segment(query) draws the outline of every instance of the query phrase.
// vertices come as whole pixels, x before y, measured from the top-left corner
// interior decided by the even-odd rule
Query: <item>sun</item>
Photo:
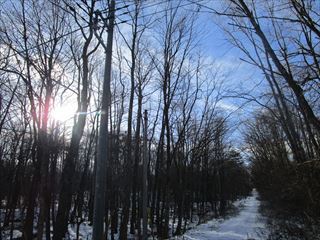
[[[74,104],[68,103],[62,103],[61,105],[55,106],[51,112],[52,116],[53,119],[60,122],[65,122],[72,119],[74,116],[76,112],[77,108]]]

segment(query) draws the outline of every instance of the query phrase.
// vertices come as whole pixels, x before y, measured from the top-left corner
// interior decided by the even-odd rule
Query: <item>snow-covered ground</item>
[[[258,194],[254,189],[251,196],[246,198],[245,200],[240,202],[240,210],[238,215],[230,217],[229,219],[223,220],[219,220],[215,219],[189,230],[179,239],[190,240],[226,240],[261,239],[265,239],[265,224],[265,220],[260,214],[258,210],[259,208],[260,202],[257,198]]]
[[[258,210],[259,210],[260,201],[258,199],[258,193],[253,189],[252,195],[244,199],[235,202],[234,204],[239,211],[235,214],[226,219],[215,219],[211,220],[206,223],[193,227],[182,236],[173,238],[173,239],[188,240],[237,240],[252,239],[256,240],[261,239],[266,239],[267,232],[265,225],[266,219],[262,217]],[[79,231],[80,239],[91,239],[92,227],[85,223],[81,223]],[[76,225],[69,224],[68,231],[69,235],[68,239],[76,239]],[[14,238],[19,238],[23,234],[18,230],[14,230],[13,235]],[[10,231],[5,231],[2,239],[10,239]]]

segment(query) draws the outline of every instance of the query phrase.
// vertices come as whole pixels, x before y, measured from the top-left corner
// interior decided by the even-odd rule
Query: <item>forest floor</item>
[[[258,193],[253,189],[252,195],[246,198],[235,203],[238,211],[234,214],[225,219],[215,219],[211,220],[206,223],[197,226],[189,230],[182,236],[175,239],[192,240],[213,240],[217,239],[221,240],[256,239],[266,239],[267,233],[266,226],[265,228],[266,221],[265,217],[262,216],[259,211],[260,202],[258,198]]]
[[[172,239],[187,240],[206,240],[208,239],[213,240],[217,239],[222,240],[254,239],[266,239],[261,237],[265,234],[265,222],[264,217],[262,217],[259,211],[260,202],[258,199],[258,193],[254,190],[251,196],[237,201],[233,203],[233,208],[229,212],[225,218],[220,218],[211,220],[204,224],[189,226],[189,230],[183,235],[179,237],[175,237]],[[86,223],[81,223],[79,231],[81,239],[90,239],[93,228]],[[68,239],[76,239],[76,226],[71,224],[68,226]],[[21,239],[22,232],[18,230],[13,230],[13,239]],[[2,239],[10,239],[10,231],[5,231]]]
[[[303,223],[300,218],[291,217],[287,215],[283,215],[276,214],[277,212],[272,210],[272,207],[265,202],[260,200],[258,193],[253,189],[251,196],[236,201],[232,204],[225,217],[215,218],[197,226],[196,221],[189,224],[186,233],[181,236],[170,238],[177,240],[253,240],[270,239],[311,240],[320,240],[320,232],[319,225],[308,226]],[[79,233],[80,239],[91,239],[92,228],[86,221],[80,225]],[[76,239],[76,226],[69,223],[67,240],[72,240]],[[22,233],[19,227],[15,227],[12,233],[12,239],[21,239]],[[10,230],[6,230],[2,232],[2,239],[9,240],[10,238]],[[135,239],[131,234],[128,239]],[[148,239],[155,239],[151,237]]]

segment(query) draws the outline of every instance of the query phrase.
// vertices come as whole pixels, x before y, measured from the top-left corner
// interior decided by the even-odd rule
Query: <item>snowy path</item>
[[[260,202],[257,198],[258,195],[256,191],[253,191],[252,195],[244,200],[243,205],[238,215],[230,218],[222,222],[215,219],[208,222],[200,225],[188,231],[184,234],[183,239],[188,240],[216,240],[227,240],[260,239],[259,234],[264,227],[264,223],[263,219],[259,213],[258,210]]]

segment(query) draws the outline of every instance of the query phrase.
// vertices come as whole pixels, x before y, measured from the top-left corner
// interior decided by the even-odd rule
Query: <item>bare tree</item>
[[[69,214],[71,207],[72,195],[74,190],[71,186],[74,184],[73,177],[75,170],[75,166],[78,155],[80,143],[86,122],[88,106],[90,99],[89,88],[91,79],[90,76],[90,56],[98,50],[99,43],[94,43],[94,31],[97,23],[95,17],[96,6],[96,1],[87,2],[86,1],[82,2],[84,6],[78,8],[84,12],[80,14],[73,6],[68,5],[70,12],[73,16],[77,26],[80,28],[84,42],[81,47],[82,51],[79,57],[76,47],[75,39],[71,41],[71,49],[75,65],[78,71],[78,79],[79,79],[77,96],[78,104],[78,108],[75,117],[75,121],[73,126],[71,140],[61,178],[61,188],[59,196],[59,206],[56,219],[56,223],[54,231],[54,239],[61,239],[64,237],[67,230]],[[85,23],[87,26],[83,27]]]

